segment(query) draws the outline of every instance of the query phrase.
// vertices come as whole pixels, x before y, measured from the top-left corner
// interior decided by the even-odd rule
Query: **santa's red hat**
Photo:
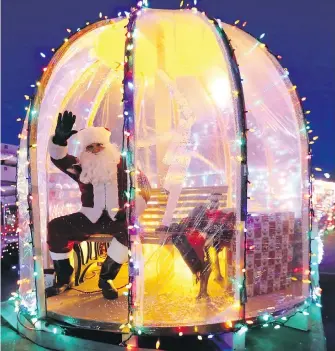
[[[80,151],[84,151],[89,144],[96,143],[106,144],[110,143],[110,139],[111,133],[107,128],[101,127],[88,127],[86,128],[81,130],[72,137],[76,139],[80,149]]]

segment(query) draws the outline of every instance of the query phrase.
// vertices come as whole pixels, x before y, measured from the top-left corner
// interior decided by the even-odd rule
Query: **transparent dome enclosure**
[[[215,28],[204,15],[188,11],[147,11],[137,19],[134,52],[136,167],[146,174],[151,184],[152,190],[148,207],[139,220],[142,242],[134,251],[140,274],[136,279],[135,303],[138,307],[135,314],[135,324],[151,327],[159,326],[174,327],[184,325],[197,325],[218,323],[239,318],[240,295],[236,292],[238,268],[241,263],[238,256],[234,259],[235,268],[228,270],[227,259],[232,246],[239,247],[242,243],[236,239],[235,231],[240,221],[241,147],[239,140],[238,108],[229,57]],[[231,226],[231,230],[223,231],[224,225]],[[202,252],[202,246],[207,239],[206,250]],[[197,250],[200,257],[197,262]]]
[[[307,135],[299,100],[289,78],[289,72],[283,69],[262,43],[236,27],[224,24],[224,29],[232,43],[240,68],[247,113],[248,143],[248,178],[250,183],[248,187],[248,207],[246,259],[247,291],[249,298],[246,308],[247,316],[254,315],[261,309],[284,309],[289,305],[303,301],[309,292],[308,278],[309,274],[308,216],[309,206],[308,146]]]
[[[134,31],[130,30],[129,19],[103,20],[88,26],[72,36],[58,49],[42,77],[34,103],[29,111],[21,136],[18,171],[20,239],[20,292],[26,307],[32,311],[38,307],[41,317],[48,316],[74,325],[120,331],[120,325],[129,327],[128,323],[153,333],[199,333],[225,329],[233,322],[256,316],[266,311],[286,310],[303,302],[309,294],[309,202],[308,143],[300,102],[287,70],[283,69],[263,44],[238,28],[223,24],[224,33],[219,30],[220,22],[213,21],[194,9],[177,11],[142,9],[136,16]],[[131,210],[134,203],[136,211],[141,205],[138,195],[132,200],[130,182],[124,192],[130,198],[129,213],[130,262],[123,265],[114,282],[119,289],[118,300],[106,300],[97,292],[100,266],[106,256],[109,238],[76,243],[73,263],[76,273],[76,289],[46,299],[46,313],[45,304],[43,269],[53,268],[47,244],[47,224],[52,219],[78,211],[81,206],[80,192],[77,183],[52,165],[48,149],[49,140],[54,133],[58,114],[66,110],[72,111],[77,117],[74,129],[80,130],[89,126],[102,126],[111,130],[111,143],[116,143],[128,163],[128,180],[135,180],[135,190],[141,193],[145,183],[149,198],[145,208],[135,220]],[[68,142],[68,154],[78,156],[80,147],[74,135]],[[235,51],[237,65],[231,54],[229,40]],[[150,186],[138,176],[140,170],[147,178]],[[131,122],[127,109],[130,104],[126,97],[131,101]]]

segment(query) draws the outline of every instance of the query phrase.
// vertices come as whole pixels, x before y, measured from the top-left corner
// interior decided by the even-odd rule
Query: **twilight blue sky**
[[[225,22],[232,23],[238,19],[248,22],[246,30],[255,36],[266,33],[264,40],[272,51],[283,56],[282,64],[289,69],[291,78],[298,87],[301,96],[307,96],[304,106],[312,111],[310,117],[312,128],[320,138],[313,148],[315,166],[323,167],[324,171],[335,173],[335,28],[333,23],[335,14],[335,0],[198,0],[199,6],[211,15],[221,19]],[[59,0],[55,1],[45,0],[3,0],[1,28],[2,50],[1,90],[2,142],[18,144],[17,136],[22,125],[15,118],[24,116],[24,95],[33,93],[30,85],[39,77],[41,70],[48,62],[51,56],[50,48],[59,46],[67,35],[66,28],[76,29],[86,22],[97,20],[99,12],[114,18],[119,10],[126,10],[136,1],[128,0]],[[149,0],[150,7],[159,8],[179,8],[180,0]],[[47,53],[47,58],[43,59],[38,53],[42,52]]]

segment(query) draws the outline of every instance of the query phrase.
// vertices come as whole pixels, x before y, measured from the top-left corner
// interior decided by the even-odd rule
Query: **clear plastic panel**
[[[248,302],[246,308],[247,317],[266,311],[283,310],[303,301],[309,292],[308,277],[309,262],[308,223],[308,155],[306,131],[299,101],[288,77],[289,73],[280,66],[263,44],[235,27],[225,25],[224,29],[232,42],[241,71],[247,113],[248,143],[249,196],[248,205],[246,266]]]
[[[76,184],[71,179],[60,172],[55,170],[51,165],[48,153],[48,147],[49,139],[54,132],[57,120],[58,113],[63,111],[67,108],[72,108],[74,113],[79,115],[75,126],[78,130],[87,126],[87,120],[83,119],[88,116],[88,110],[90,110],[91,99],[83,100],[79,100],[85,93],[88,85],[84,86],[83,81],[88,81],[93,78],[99,67],[103,67],[101,63],[97,62],[93,50],[98,33],[103,32],[104,28],[100,28],[88,33],[74,42],[61,59],[50,67],[53,71],[45,90],[40,106],[38,117],[38,130],[37,134],[38,148],[37,160],[39,170],[38,175],[41,217],[40,219],[42,244],[45,261],[45,267],[49,266],[49,255],[46,243],[46,237],[47,221],[55,216],[64,215],[76,209],[72,206],[65,206],[67,203],[71,205],[74,200],[66,201],[74,196],[69,193],[61,193],[53,202],[53,196],[49,202],[48,194],[49,190],[67,188],[76,188]],[[75,145],[70,143],[69,148],[70,154],[75,153]],[[77,100],[77,107],[70,103]],[[55,177],[52,175],[55,171],[59,175]],[[80,202],[79,190],[77,198]],[[80,114],[84,112],[82,120]],[[44,166],[47,161],[47,167]],[[49,172],[51,179],[49,179]]]
[[[44,245],[43,255],[45,268],[49,268],[52,264],[46,242],[47,228],[47,222],[55,218],[76,212],[81,208],[80,192],[77,183],[59,170],[51,163],[48,148],[49,139],[54,134],[58,113],[67,110],[73,112],[77,118],[73,129],[80,130],[90,125],[107,127],[111,130],[111,142],[115,143],[121,148],[123,128],[122,101],[122,89],[124,50],[125,20],[117,21],[94,29],[74,41],[62,57],[50,67],[53,71],[45,89],[44,97],[41,102],[38,118],[38,143],[39,185],[42,241]],[[76,247],[73,263],[76,272],[83,276],[83,280],[76,289],[93,294],[85,294],[74,291],[67,292],[57,297],[52,297],[47,299],[48,312],[72,323],[86,323],[90,326],[96,326],[106,323],[115,323],[119,325],[127,321],[128,309],[127,297],[123,295],[128,279],[128,265],[123,265],[115,281],[115,287],[123,287],[120,291],[120,298],[115,301],[106,301],[98,290],[99,265],[105,258],[108,241],[104,243],[84,242]],[[79,145],[75,136],[68,141],[68,153],[75,156],[79,156]]]
[[[239,297],[236,280],[240,260],[235,248],[242,244],[236,239],[235,232],[240,220],[240,176],[241,172],[240,153],[241,147],[238,139],[236,91],[225,53],[215,30],[206,17],[194,11],[160,11],[150,10],[143,13],[138,19],[136,25],[136,44],[134,48],[136,152],[136,167],[148,177],[151,187],[151,196],[146,209],[139,219],[141,242],[132,249],[135,265],[139,270],[134,291],[135,301],[135,325],[150,327],[172,327],[206,325],[238,319],[240,314]]]
[[[27,308],[32,314],[36,314],[36,285],[34,273],[34,255],[31,243],[32,243],[32,233],[29,225],[30,221],[30,215],[28,209],[29,206],[28,201],[29,190],[28,185],[28,161],[27,138],[28,117],[27,115],[24,122],[20,140],[20,146],[18,156],[17,184],[18,202],[19,202],[18,209],[19,256],[20,262],[20,271],[19,292],[22,300],[21,304]]]

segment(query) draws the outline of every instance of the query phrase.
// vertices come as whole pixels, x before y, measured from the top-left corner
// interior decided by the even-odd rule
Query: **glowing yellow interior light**
[[[223,108],[228,107],[227,106],[231,92],[230,84],[227,78],[223,77],[215,79],[209,84],[209,88],[210,94],[213,99],[217,105],[218,106],[223,109]]]

